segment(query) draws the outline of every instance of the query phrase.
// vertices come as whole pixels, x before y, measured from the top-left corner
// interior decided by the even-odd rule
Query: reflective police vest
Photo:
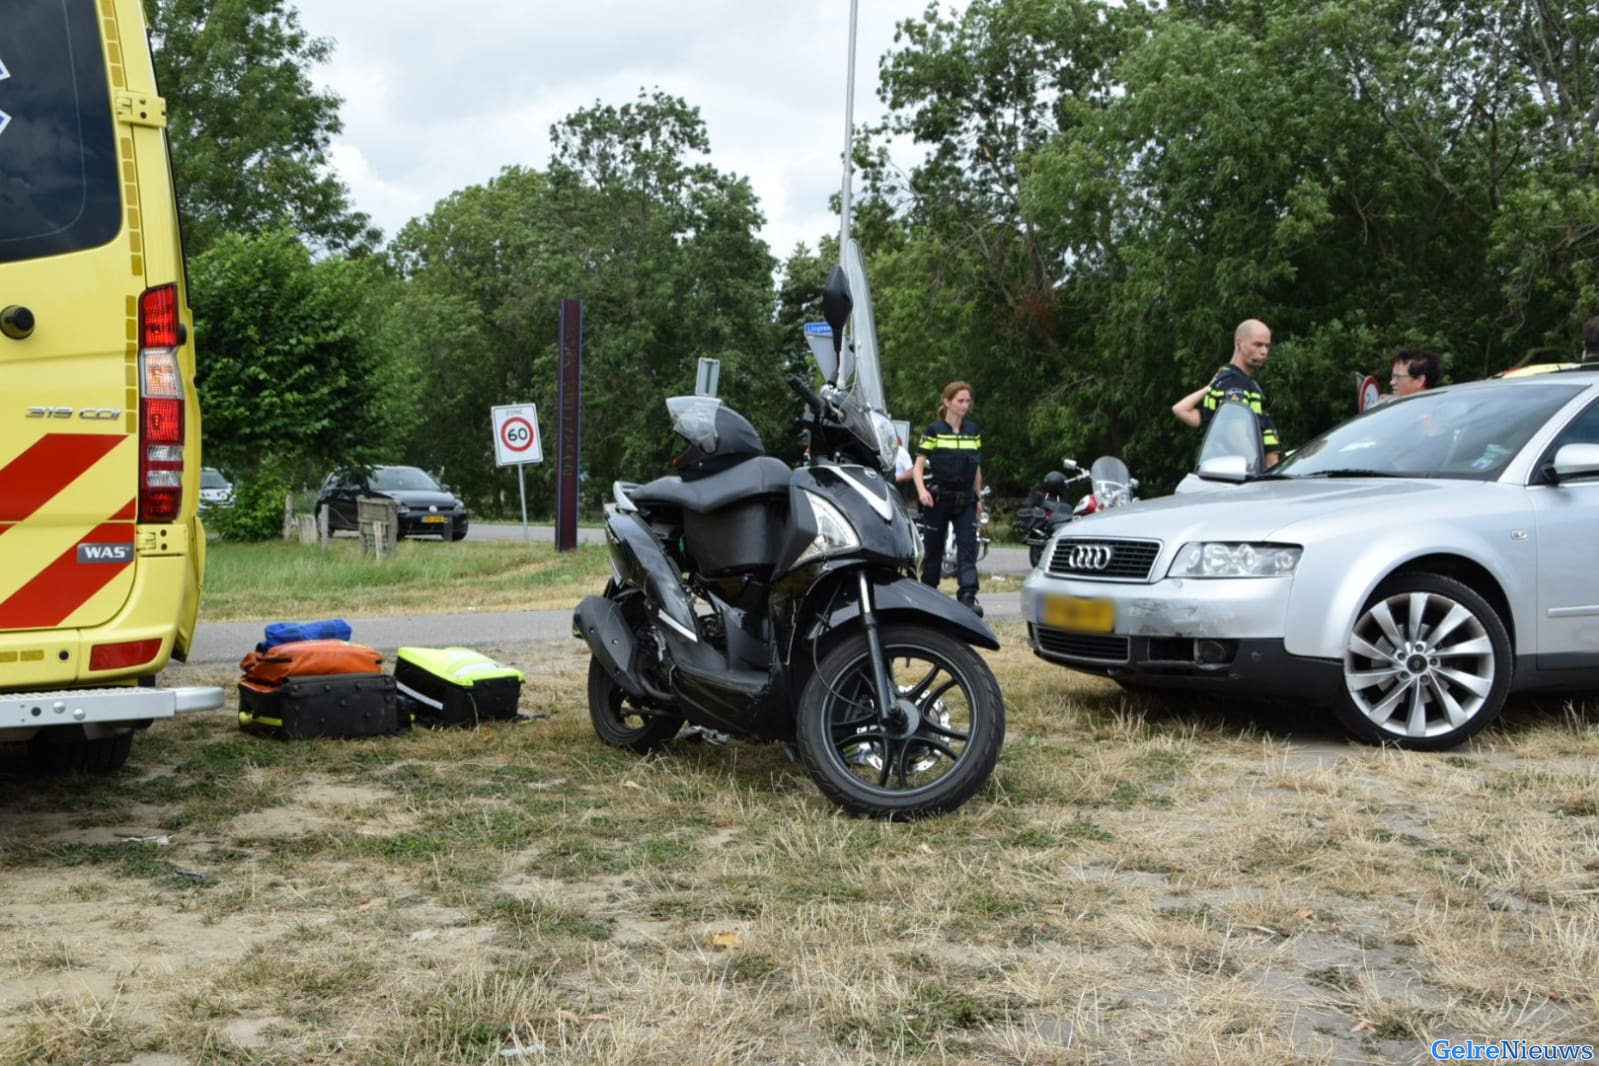
[[[968,418],[963,420],[960,431],[955,431],[946,421],[938,420],[929,425],[918,445],[918,453],[926,457],[928,469],[939,489],[945,492],[970,492],[974,490],[976,474],[981,464],[981,441],[980,430],[974,421]]]

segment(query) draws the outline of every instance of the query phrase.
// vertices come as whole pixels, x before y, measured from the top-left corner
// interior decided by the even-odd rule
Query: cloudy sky
[[[292,0],[308,33],[334,41],[334,58],[312,76],[342,97],[343,133],[333,142],[331,158],[355,201],[389,236],[454,190],[485,182],[513,162],[542,169],[549,159],[549,126],[597,100],[617,106],[635,99],[641,87],[681,97],[702,112],[716,168],[750,178],[768,221],[763,235],[780,260],[800,241],[810,244],[839,225],[827,202],[841,185],[850,0],[576,0]],[[858,0],[855,118],[857,126],[882,116],[876,93],[878,58],[892,46],[895,24],[925,12],[928,0]]]

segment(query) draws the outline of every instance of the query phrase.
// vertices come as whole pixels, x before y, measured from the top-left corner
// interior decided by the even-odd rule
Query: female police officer
[[[913,475],[923,512],[925,554],[921,578],[924,583],[935,588],[939,584],[947,531],[953,522],[957,556],[958,600],[981,616],[982,610],[976,599],[979,578],[976,563],[977,512],[982,488],[980,433],[977,424],[967,417],[972,403],[971,385],[963,381],[953,381],[942,390],[939,418],[928,426],[919,444]]]

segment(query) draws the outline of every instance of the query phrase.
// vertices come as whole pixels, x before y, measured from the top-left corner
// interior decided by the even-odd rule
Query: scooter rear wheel
[[[612,746],[646,754],[659,748],[678,733],[683,723],[682,717],[656,713],[645,713],[626,705],[627,694],[609,675],[598,661],[591,659],[588,680],[588,699],[591,722],[600,739]]]
[[[937,631],[908,625],[888,625],[880,631],[891,682],[899,691],[899,701],[886,714],[879,708],[865,635],[850,637],[827,653],[803,689],[798,710],[797,739],[802,762],[821,791],[849,813],[900,821],[956,810],[985,784],[997,760],[1006,728],[1003,698],[988,664],[969,646]]]

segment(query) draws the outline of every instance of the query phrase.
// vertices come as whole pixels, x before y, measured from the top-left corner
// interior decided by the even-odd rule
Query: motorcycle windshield
[[[1102,456],[1093,463],[1089,473],[1095,494],[1103,506],[1115,506],[1127,501],[1130,496],[1130,472],[1123,461],[1113,456]]]
[[[888,415],[880,368],[880,362],[870,290],[862,251],[857,241],[851,239],[844,248],[843,265],[848,279],[853,306],[849,327],[854,359],[852,366],[847,357],[838,382],[839,387],[854,394],[869,409]]]

